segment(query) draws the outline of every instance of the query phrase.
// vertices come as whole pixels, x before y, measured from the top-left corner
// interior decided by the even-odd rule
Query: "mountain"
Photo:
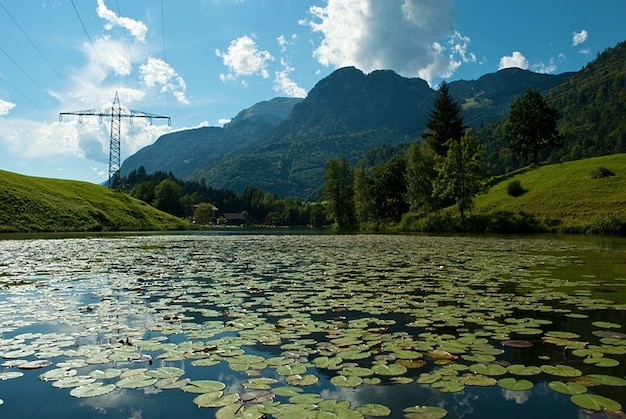
[[[173,133],[164,136],[127,159],[122,166],[122,176],[142,165],[149,171],[170,171],[180,178],[192,180],[205,180],[208,185],[242,191],[248,184],[280,196],[309,197],[314,196],[322,183],[325,164],[330,158],[345,156],[354,164],[371,149],[384,145],[396,145],[419,139],[428,118],[435,92],[423,79],[403,77],[390,70],[380,70],[365,74],[352,66],[337,70],[327,77],[319,81],[304,100],[279,98],[256,105],[243,111],[223,128],[210,127]],[[505,116],[511,102],[529,88],[545,91],[566,81],[573,74],[548,75],[517,69],[509,69],[486,75],[475,81],[457,81],[449,83],[451,93],[462,105],[468,125],[479,126]]]
[[[295,105],[303,99],[278,97],[271,100],[258,103],[242,111],[227,124],[223,127],[203,127],[194,129],[178,131],[163,135],[154,143],[141,149],[124,161],[121,170],[122,176],[126,176],[133,170],[143,166],[149,174],[157,171],[170,172],[183,179],[191,176],[199,167],[215,164],[226,156],[240,150],[251,150],[257,142],[264,140],[275,127],[283,121]]]

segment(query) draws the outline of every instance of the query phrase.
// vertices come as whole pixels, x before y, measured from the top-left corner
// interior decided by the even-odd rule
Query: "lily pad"
[[[372,417],[385,417],[391,415],[391,408],[381,404],[367,403],[362,405],[355,408],[355,410],[365,416]]]
[[[567,377],[578,377],[582,375],[581,371],[571,366],[558,364],[559,365],[542,365],[541,368],[544,373],[556,376]]]
[[[194,398],[193,402],[199,407],[208,408],[222,407],[237,403],[239,400],[239,394],[235,393],[224,394],[220,391],[204,393]]]
[[[0,381],[6,381],[6,380],[18,378],[24,375],[24,373],[17,371],[2,371],[4,372],[0,372]]]
[[[503,375],[507,373],[507,369],[501,365],[495,364],[472,364],[470,367],[470,371],[479,374],[490,376],[498,376]]]
[[[317,376],[310,374],[303,375],[303,376],[297,374],[286,377],[287,383],[298,386],[305,386],[312,385],[318,382],[319,378]]]
[[[582,361],[586,364],[589,364],[594,365],[598,367],[604,367],[609,368],[619,366],[620,362],[616,360],[611,358],[599,357],[589,357],[591,358],[586,358]]]
[[[96,397],[104,395],[109,393],[115,390],[116,386],[113,384],[104,384],[101,382],[94,382],[92,383],[73,388],[70,392],[70,395],[77,398],[83,398]]]
[[[173,367],[161,367],[154,370],[149,370],[144,373],[148,376],[159,379],[180,377],[180,376],[184,375],[185,371],[179,368]]]
[[[618,377],[607,375],[594,374],[590,374],[585,377],[590,380],[595,384],[599,385],[618,386],[626,386],[626,379]]]
[[[301,393],[304,391],[302,388],[294,387],[277,387],[272,389],[272,391],[275,395],[285,397],[290,397]]]
[[[570,382],[552,381],[547,384],[550,389],[559,393],[564,394],[570,395],[583,394],[588,391],[587,387],[581,384],[574,382]]]
[[[413,407],[406,408],[402,411],[405,413],[405,418],[412,419],[439,419],[443,418],[448,414],[447,410],[436,406],[415,406]]]
[[[522,376],[528,376],[537,375],[542,372],[541,368],[534,366],[527,366],[519,364],[514,364],[506,367],[508,372],[515,375]]]
[[[570,400],[576,405],[585,409],[596,411],[604,410],[617,411],[621,410],[621,404],[616,401],[603,396],[592,394],[583,394],[571,395]]]
[[[391,376],[403,375],[408,371],[406,367],[398,364],[379,364],[372,366],[372,370],[376,375]]]
[[[503,378],[497,381],[497,385],[507,390],[518,391],[526,391],[532,389],[533,385],[531,381],[523,379],[516,379],[511,377]]]
[[[338,375],[340,376],[335,376],[331,378],[330,382],[334,385],[338,387],[357,387],[363,383],[363,379],[358,376],[348,376]]]
[[[149,376],[142,373],[125,378],[123,378],[116,382],[117,387],[122,388],[130,389],[148,387],[154,385],[157,381],[157,379]]]
[[[227,386],[225,384],[219,381],[209,380],[193,380],[180,389],[184,391],[191,393],[206,393],[224,390]]]

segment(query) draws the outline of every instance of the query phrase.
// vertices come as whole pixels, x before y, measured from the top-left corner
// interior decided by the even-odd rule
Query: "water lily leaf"
[[[620,324],[611,322],[599,321],[595,321],[591,323],[593,324],[592,325],[596,327],[605,329],[614,328],[619,328],[623,327]]]
[[[365,377],[370,376],[374,374],[373,370],[369,368],[359,367],[347,367],[338,372],[340,373],[339,374],[348,376],[349,375],[354,375],[362,377]]]
[[[0,372],[0,381],[6,381],[6,380],[18,378],[24,375],[24,373],[23,372],[15,371],[2,371],[4,372]]]
[[[358,376],[349,376],[339,375],[331,378],[330,382],[334,385],[338,387],[357,387],[363,383],[363,379]]]
[[[393,376],[402,375],[407,372],[407,368],[401,365],[397,364],[378,364],[371,367],[372,371],[378,375],[389,376]]]
[[[128,389],[148,387],[154,385],[158,380],[155,378],[146,375],[142,373],[143,374],[137,374],[130,377],[120,379],[116,384],[118,388],[124,388]]]
[[[274,392],[268,391],[250,391],[252,392],[247,392],[240,395],[240,400],[247,404],[261,404],[272,400],[275,396]]]
[[[594,365],[598,367],[607,367],[607,368],[619,366],[620,362],[614,359],[610,358],[600,357],[595,358],[593,357],[589,357],[591,358],[586,358],[582,361],[586,364]]]
[[[573,395],[569,398],[573,403],[582,408],[591,410],[596,411],[604,410],[617,411],[621,410],[621,404],[614,400],[607,398],[603,396],[592,394],[576,394],[578,395]]]
[[[465,385],[459,380],[442,380],[431,384],[431,387],[437,389],[442,392],[450,393],[463,391],[465,389]]]
[[[533,346],[534,345],[530,342],[526,340],[506,340],[500,343],[504,346],[505,346],[517,348],[528,348]]]
[[[371,352],[367,351],[363,351],[355,349],[356,350],[347,350],[337,353],[337,356],[345,360],[359,360],[368,358],[371,356]]]
[[[275,395],[285,397],[289,397],[302,393],[304,390],[300,388],[296,387],[276,387],[278,388],[273,388],[272,391]]]
[[[559,393],[570,395],[583,394],[588,391],[587,387],[581,384],[574,382],[570,382],[552,381],[547,384],[550,389]]]
[[[608,375],[592,374],[585,376],[595,384],[599,385],[620,386],[626,386],[626,379],[612,376]]]
[[[516,379],[511,377],[501,378],[503,379],[498,380],[497,384],[501,387],[507,390],[518,391],[524,391],[532,389],[533,385],[531,381],[523,379]]]
[[[225,384],[219,381],[209,380],[191,380],[188,384],[181,388],[181,390],[191,393],[206,393],[224,390],[227,386]]]
[[[97,369],[90,372],[89,375],[90,376],[98,380],[103,380],[115,378],[120,376],[122,372],[121,370],[113,368],[108,369],[104,370],[99,370]]]
[[[180,377],[180,376],[184,375],[185,371],[179,368],[173,367],[162,367],[155,369],[146,371],[145,373],[147,376],[159,379],[170,378]]]
[[[391,415],[391,408],[381,404],[367,403],[362,405],[355,408],[355,410],[365,416],[376,417],[385,417]]]
[[[249,378],[246,382],[242,383],[242,386],[247,389],[258,390],[268,390],[272,384],[279,382],[273,378],[263,377],[258,378]]]
[[[169,377],[171,378],[166,378],[158,380],[154,385],[156,388],[164,390],[176,389],[180,389],[190,383],[191,380],[187,378],[180,379],[177,377]]]
[[[295,395],[289,398],[290,403],[297,404],[316,404],[324,400],[325,399],[316,394],[304,393],[306,394],[301,394]]]
[[[542,372],[541,368],[534,366],[527,366],[519,364],[514,364],[506,367],[508,372],[515,375],[524,376],[528,376],[537,375]]]
[[[501,365],[495,364],[473,364],[468,368],[473,372],[479,374],[490,376],[496,376],[503,375],[507,373],[507,369]]]
[[[318,382],[319,378],[315,375],[309,374],[303,376],[296,374],[297,375],[286,376],[286,380],[289,384],[299,386],[305,386],[312,385]]]
[[[70,392],[70,395],[77,398],[81,398],[96,397],[104,395],[109,393],[115,390],[116,386],[113,384],[104,384],[100,382],[94,382],[92,383],[73,388]]]
[[[32,361],[23,363],[19,365],[18,366],[19,369],[29,370],[43,368],[51,365],[52,363],[48,360],[35,360],[37,361]]]
[[[57,380],[52,383],[52,386],[58,388],[72,388],[90,384],[96,381],[96,379],[92,377],[83,375],[74,375],[76,376],[71,376]]]
[[[287,376],[292,375],[296,375],[305,373],[307,369],[306,366],[297,364],[291,364],[287,365],[282,365],[276,368],[276,372],[281,375]]]
[[[193,402],[199,407],[208,408],[221,407],[231,405],[237,403],[239,400],[239,394],[235,393],[231,393],[223,395],[221,391],[212,392],[204,393],[194,398]]]
[[[542,365],[541,368],[543,372],[551,375],[565,377],[578,377],[582,375],[581,371],[573,367],[566,365],[562,365]]]
[[[468,374],[463,376],[460,380],[461,383],[467,386],[479,386],[481,387],[494,386],[497,384],[497,380],[495,378],[482,375],[478,374]]]
[[[448,414],[447,410],[439,407],[433,406],[416,406],[412,407],[406,408],[402,411],[405,413],[405,418],[412,419],[439,419],[443,418]]]

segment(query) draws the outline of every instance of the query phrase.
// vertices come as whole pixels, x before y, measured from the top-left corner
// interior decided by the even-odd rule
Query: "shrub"
[[[616,174],[609,169],[601,166],[591,171],[589,177],[592,179],[599,179],[614,176]]]
[[[507,194],[513,197],[518,197],[526,193],[526,191],[521,184],[521,182],[517,180],[513,180],[507,184]]]

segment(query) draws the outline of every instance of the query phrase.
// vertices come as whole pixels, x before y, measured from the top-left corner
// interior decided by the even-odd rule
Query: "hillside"
[[[373,148],[385,145],[396,145],[419,139],[429,115],[435,91],[423,80],[416,78],[406,78],[388,70],[380,70],[367,74],[351,66],[337,70],[317,83],[305,99],[292,103],[290,111],[281,114],[266,105],[279,99],[263,102],[243,111],[229,124],[222,128],[214,127],[168,134],[128,159],[122,164],[122,176],[143,165],[148,172],[160,171],[171,172],[177,177],[189,180],[205,180],[208,185],[241,192],[248,184],[279,195],[306,198],[313,196],[319,191],[326,161],[332,158],[345,156],[354,164]],[[571,75],[542,75],[518,69],[508,69],[475,80],[450,83],[451,91],[458,91],[458,99],[463,105],[469,121],[479,125],[508,109],[510,102],[528,87],[544,90],[557,85],[567,79]]]
[[[522,228],[528,228],[538,230],[576,232],[617,232],[621,229],[626,229],[626,154],[616,154],[520,170],[517,174],[501,177],[496,184],[489,189],[487,193],[476,197],[473,214],[486,218],[495,225],[520,223]],[[515,198],[507,193],[507,185],[512,181],[519,181],[526,192],[522,195]],[[591,173],[600,168],[609,169],[615,176],[595,178]],[[620,233],[626,234],[626,230]]]
[[[84,182],[43,178],[26,176],[0,170],[0,232],[103,231],[155,231],[181,229],[185,227],[185,221],[157,210],[145,203],[120,192],[116,192],[102,186]]]

